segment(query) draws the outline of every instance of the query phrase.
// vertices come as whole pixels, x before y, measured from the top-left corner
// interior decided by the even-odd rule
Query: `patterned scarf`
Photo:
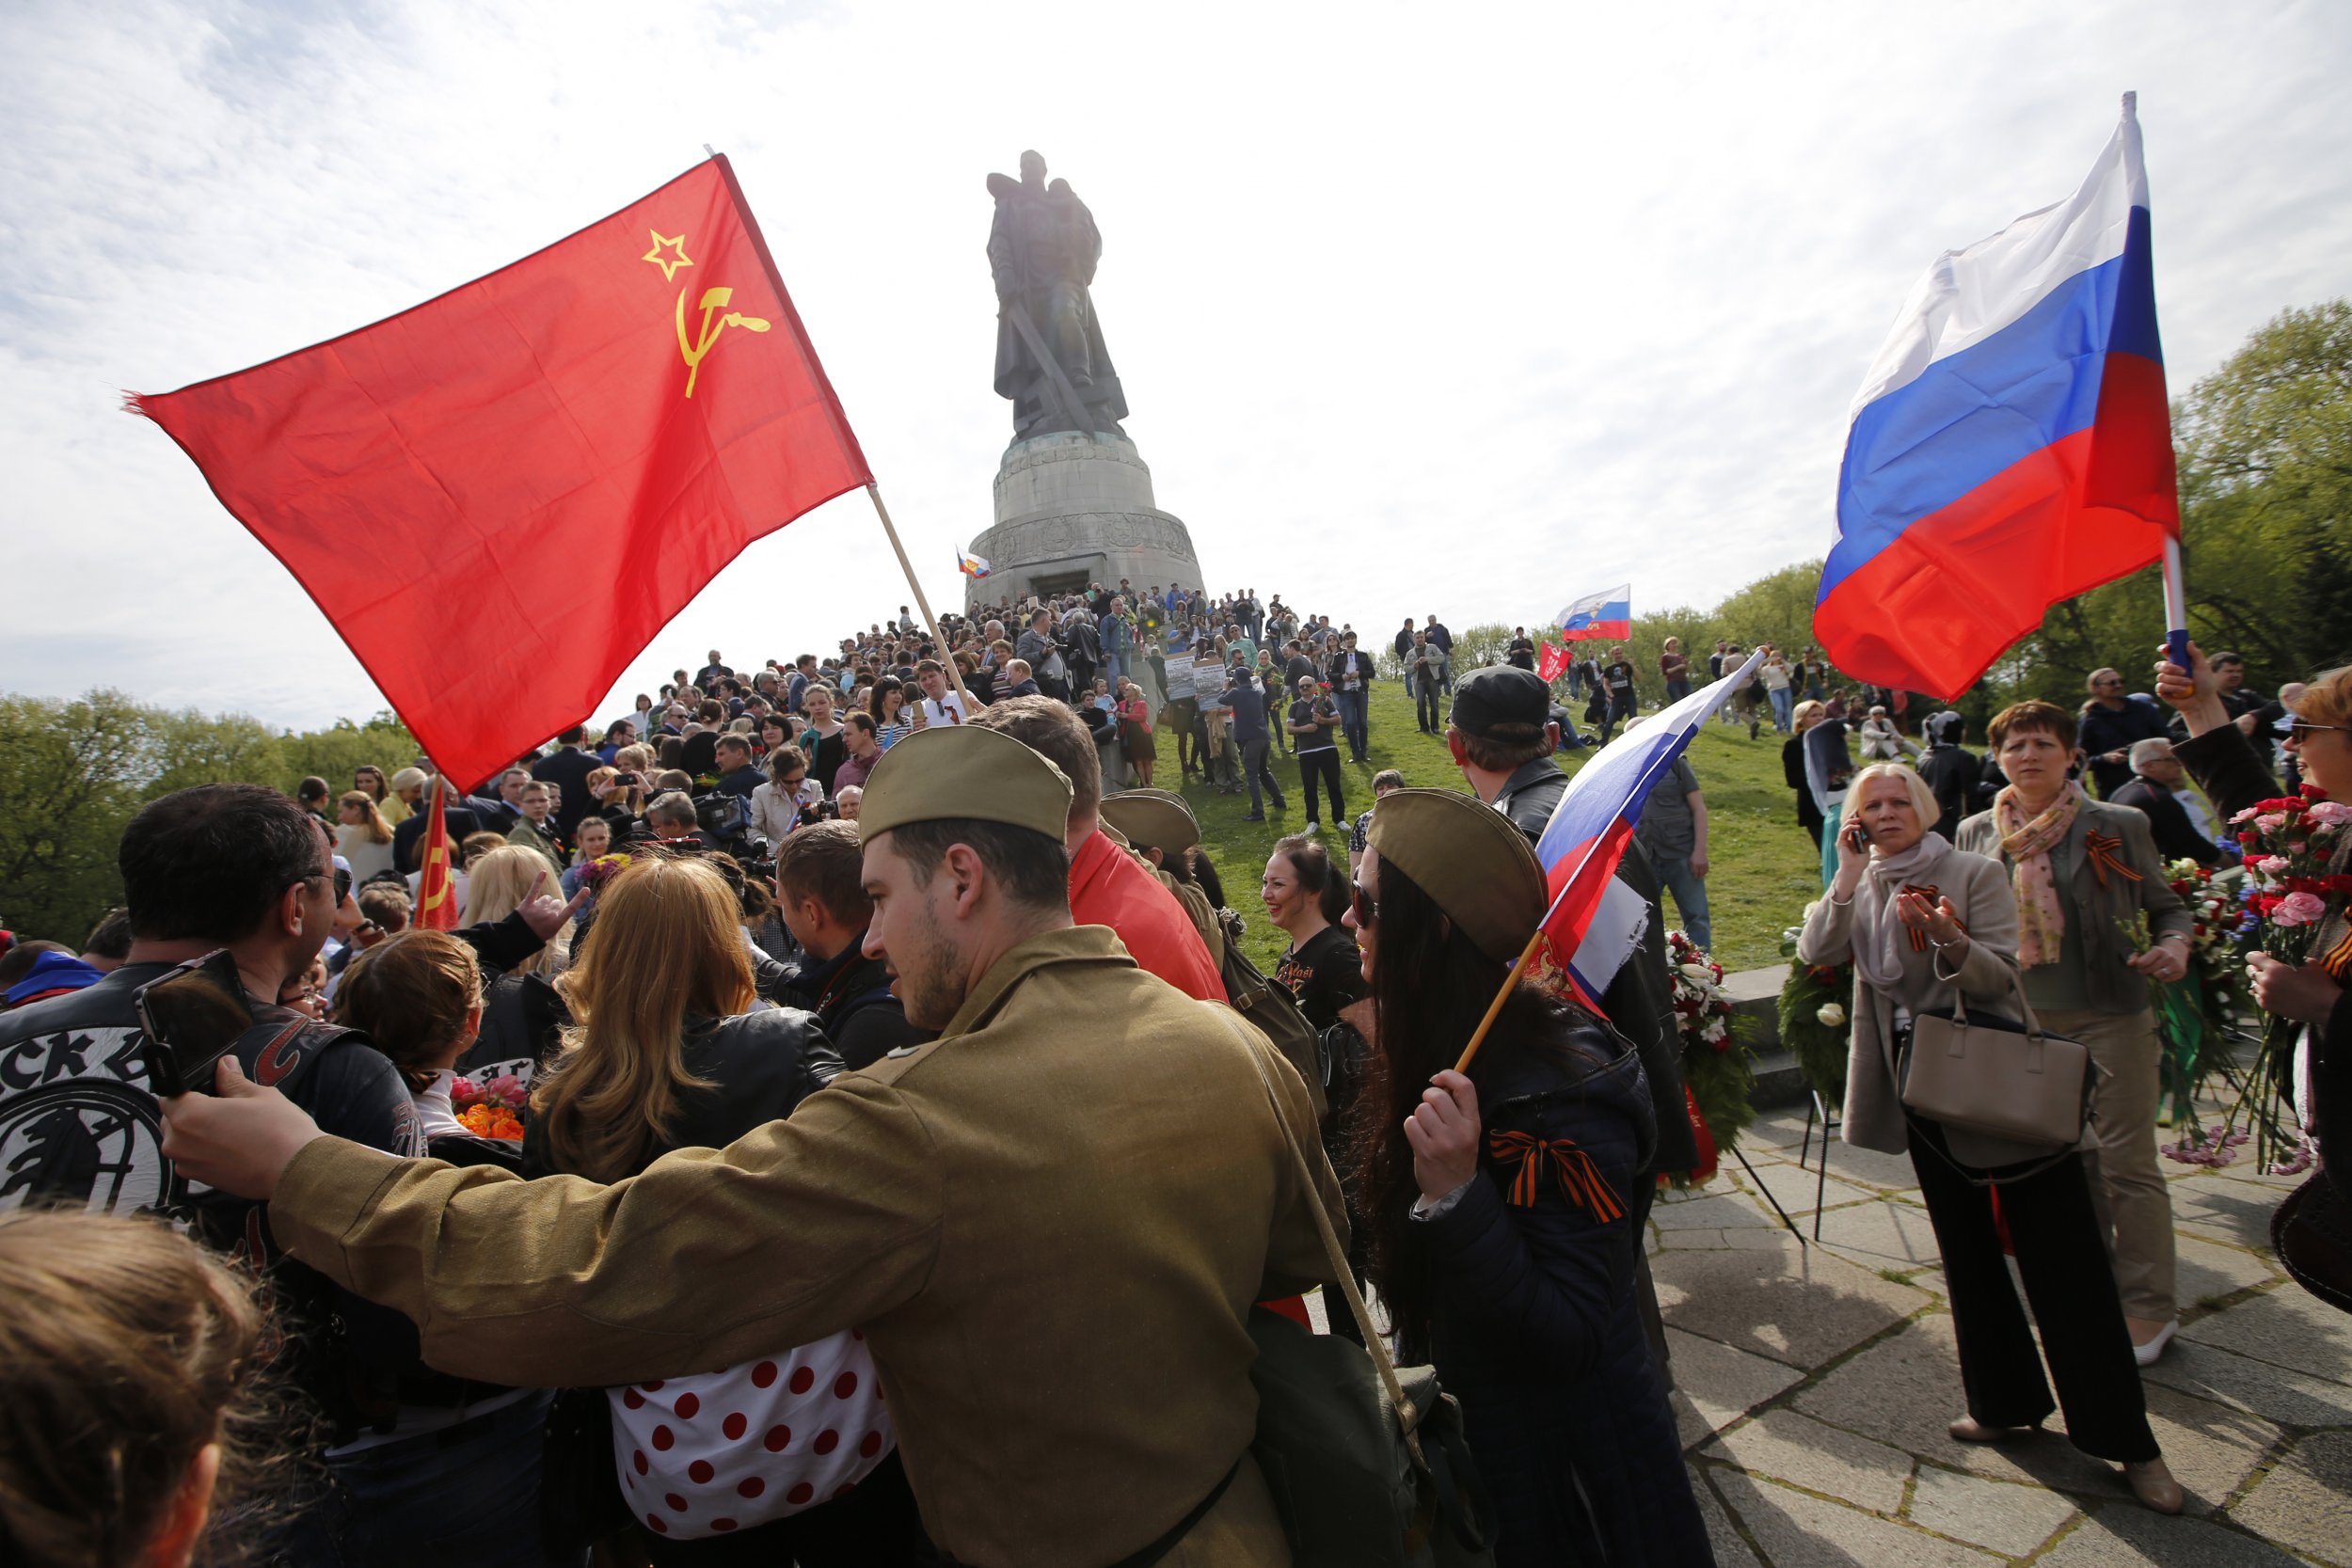
[[[2003,849],[2014,863],[2012,882],[2019,921],[2019,959],[2022,970],[2058,961],[2064,930],[2063,911],[2055,881],[2049,852],[2065,839],[2086,799],[2080,785],[2069,780],[2056,800],[2037,817],[2026,822],[2012,785],[2004,787],[1995,798],[1994,812]]]

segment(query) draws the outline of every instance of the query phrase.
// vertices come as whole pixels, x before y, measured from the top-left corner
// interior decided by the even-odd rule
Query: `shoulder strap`
[[[1279,1131],[1291,1153],[1295,1168],[1330,1264],[1333,1280],[1344,1297],[1396,1417],[1401,1434],[1417,1468],[1425,1473],[1429,1468],[1417,1434],[1422,1414],[1403,1389],[1387,1345],[1353,1279],[1344,1248],[1322,1203],[1312,1169],[1282,1112],[1279,1097],[1262,1058],[1237,1016],[1228,1009],[1221,1015],[1244,1050],[1268,1097]]]

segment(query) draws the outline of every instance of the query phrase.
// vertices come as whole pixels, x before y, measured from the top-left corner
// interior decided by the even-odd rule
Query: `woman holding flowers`
[[[2352,1198],[2352,1161],[2329,1161],[2328,1138],[2330,1121],[2352,1123],[2352,665],[2313,676],[2295,703],[2287,747],[2307,781],[2297,800],[2280,800],[2266,766],[2223,706],[2206,657],[2192,642],[2189,671],[2166,661],[2159,666],[2156,693],[2181,712],[2191,737],[2174,752],[2218,810],[2241,825],[2251,870],[2265,882],[2270,943],[2293,956],[2256,950],[2247,958],[2255,1002],[2276,1019],[2309,1027],[2293,1076],[2301,1120],[2318,1149],[2320,1197],[2342,1213]],[[2288,855],[2268,853],[2264,825],[2274,818],[2281,830],[2292,814],[2297,832],[2275,832]],[[2310,1282],[2289,1240],[2287,1253],[2298,1278]]]
[[[2084,1157],[1943,1126],[1902,1106],[1895,1062],[1913,1016],[1952,1008],[1959,998],[1994,1014],[2013,1009],[2019,911],[2001,864],[1930,832],[1939,811],[1930,786],[1908,768],[1880,763],[1854,775],[1836,844],[1839,865],[1825,897],[1809,908],[1796,951],[1806,965],[1852,964],[1856,974],[1842,1137],[1857,1147],[1911,1155],[1942,1256],[1957,1333],[1967,1415],[1948,1427],[1960,1442],[2001,1442],[2028,1436],[2054,1406],[2048,1382],[2008,1272],[1991,1195],[1995,1188],[2073,1444],[2084,1452],[2122,1464],[2136,1496],[2153,1511],[2178,1513],[2183,1496],[2165,1467],[2150,1425],[2115,1279],[2106,1265]]]
[[[2091,1187],[2139,1364],[2153,1364],[2177,1329],[2174,1241],[2169,1196],[2159,1164],[2155,1126],[2162,1098],[2161,1050],[2149,983],[2179,981],[2187,972],[2194,921],[2167,879],[2144,814],[2091,800],[2068,772],[2074,756],[2075,719],[2054,705],[2030,700],[2004,709],[1989,725],[1989,746],[2008,782],[1990,810],[1968,818],[1958,831],[1957,847],[1998,860],[2010,874],[2026,999],[2050,1031],[2083,1042],[2099,1067],[2093,1096]]]

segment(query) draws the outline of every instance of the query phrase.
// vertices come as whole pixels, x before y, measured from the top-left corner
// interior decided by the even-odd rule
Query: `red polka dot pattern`
[[[779,1369],[774,1361],[762,1361],[755,1366],[752,1373],[752,1381],[755,1386],[763,1389],[772,1386],[779,1374]]]
[[[738,1521],[731,1518],[722,1517],[712,1519],[711,1528],[715,1532],[729,1532],[738,1528]]]
[[[649,1463],[645,1454],[641,1449],[633,1453],[633,1465],[637,1473],[642,1476],[648,1472]]]
[[[643,1408],[645,1403],[644,1397],[634,1387],[624,1390],[623,1401],[627,1407],[632,1410]]]
[[[814,1386],[815,1375],[812,1370],[806,1367],[801,1367],[794,1370],[788,1382],[789,1390],[794,1394],[804,1394]]]
[[[666,1425],[656,1426],[651,1435],[652,1446],[658,1450],[666,1451],[674,1446],[675,1439],[672,1430]]]
[[[659,1392],[664,1386],[663,1380],[653,1380],[645,1383],[641,1386],[645,1392]]]
[[[728,1441],[737,1441],[742,1438],[747,1429],[748,1423],[746,1417],[740,1412],[728,1414],[722,1424],[723,1431]]]
[[[691,1391],[680,1396],[674,1406],[675,1415],[682,1420],[691,1420],[697,1414],[700,1408],[700,1401],[698,1396]]]
[[[859,1381],[855,1371],[844,1371],[835,1380],[833,1389],[834,1397],[839,1400],[847,1400],[854,1394],[858,1386]]]
[[[644,1516],[647,1526],[659,1533],[667,1534],[669,1528],[665,1521],[658,1514],[648,1513]]]
[[[861,1456],[868,1459],[876,1457],[882,1450],[883,1440],[880,1432],[869,1432],[860,1443],[858,1450]]]
[[[791,1431],[788,1426],[779,1425],[769,1430],[764,1439],[764,1445],[770,1452],[782,1452],[791,1440]]]
[[[684,1497],[676,1493],[665,1494],[664,1501],[674,1512],[684,1513],[688,1506]]]
[[[795,1505],[803,1505],[815,1497],[815,1489],[810,1483],[803,1481],[795,1484],[787,1494],[787,1502]]]
[[[688,1472],[689,1478],[697,1484],[708,1484],[715,1476],[715,1468],[709,1461],[697,1459],[689,1465]]]
[[[834,1430],[827,1429],[819,1433],[813,1445],[814,1451],[819,1454],[831,1453],[839,1444],[838,1433]]]
[[[765,1492],[767,1483],[763,1478],[754,1475],[746,1478],[739,1483],[736,1489],[740,1496],[746,1498],[755,1498]]]

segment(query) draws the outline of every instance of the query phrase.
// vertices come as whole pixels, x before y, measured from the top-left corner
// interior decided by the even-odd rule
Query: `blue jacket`
[[[1462,1401],[1469,1443],[1500,1511],[1497,1568],[1518,1564],[1712,1565],[1711,1550],[1684,1468],[1676,1424],[1638,1315],[1629,1212],[1632,1185],[1649,1162],[1656,1123],[1639,1057],[1606,1023],[1580,1013],[1564,1039],[1493,1038],[1473,1069],[1486,1137],[1478,1176],[1442,1214],[1415,1222],[1431,1276],[1431,1351],[1445,1388]],[[1605,1195],[1572,1197],[1563,1168],[1597,1179]],[[1497,1136],[1519,1139],[1526,1153],[1497,1152]]]
[[[1245,675],[1228,688],[1220,700],[1230,710],[1227,721],[1230,733],[1237,744],[1269,740],[1269,731],[1263,692],[1253,678]]]

